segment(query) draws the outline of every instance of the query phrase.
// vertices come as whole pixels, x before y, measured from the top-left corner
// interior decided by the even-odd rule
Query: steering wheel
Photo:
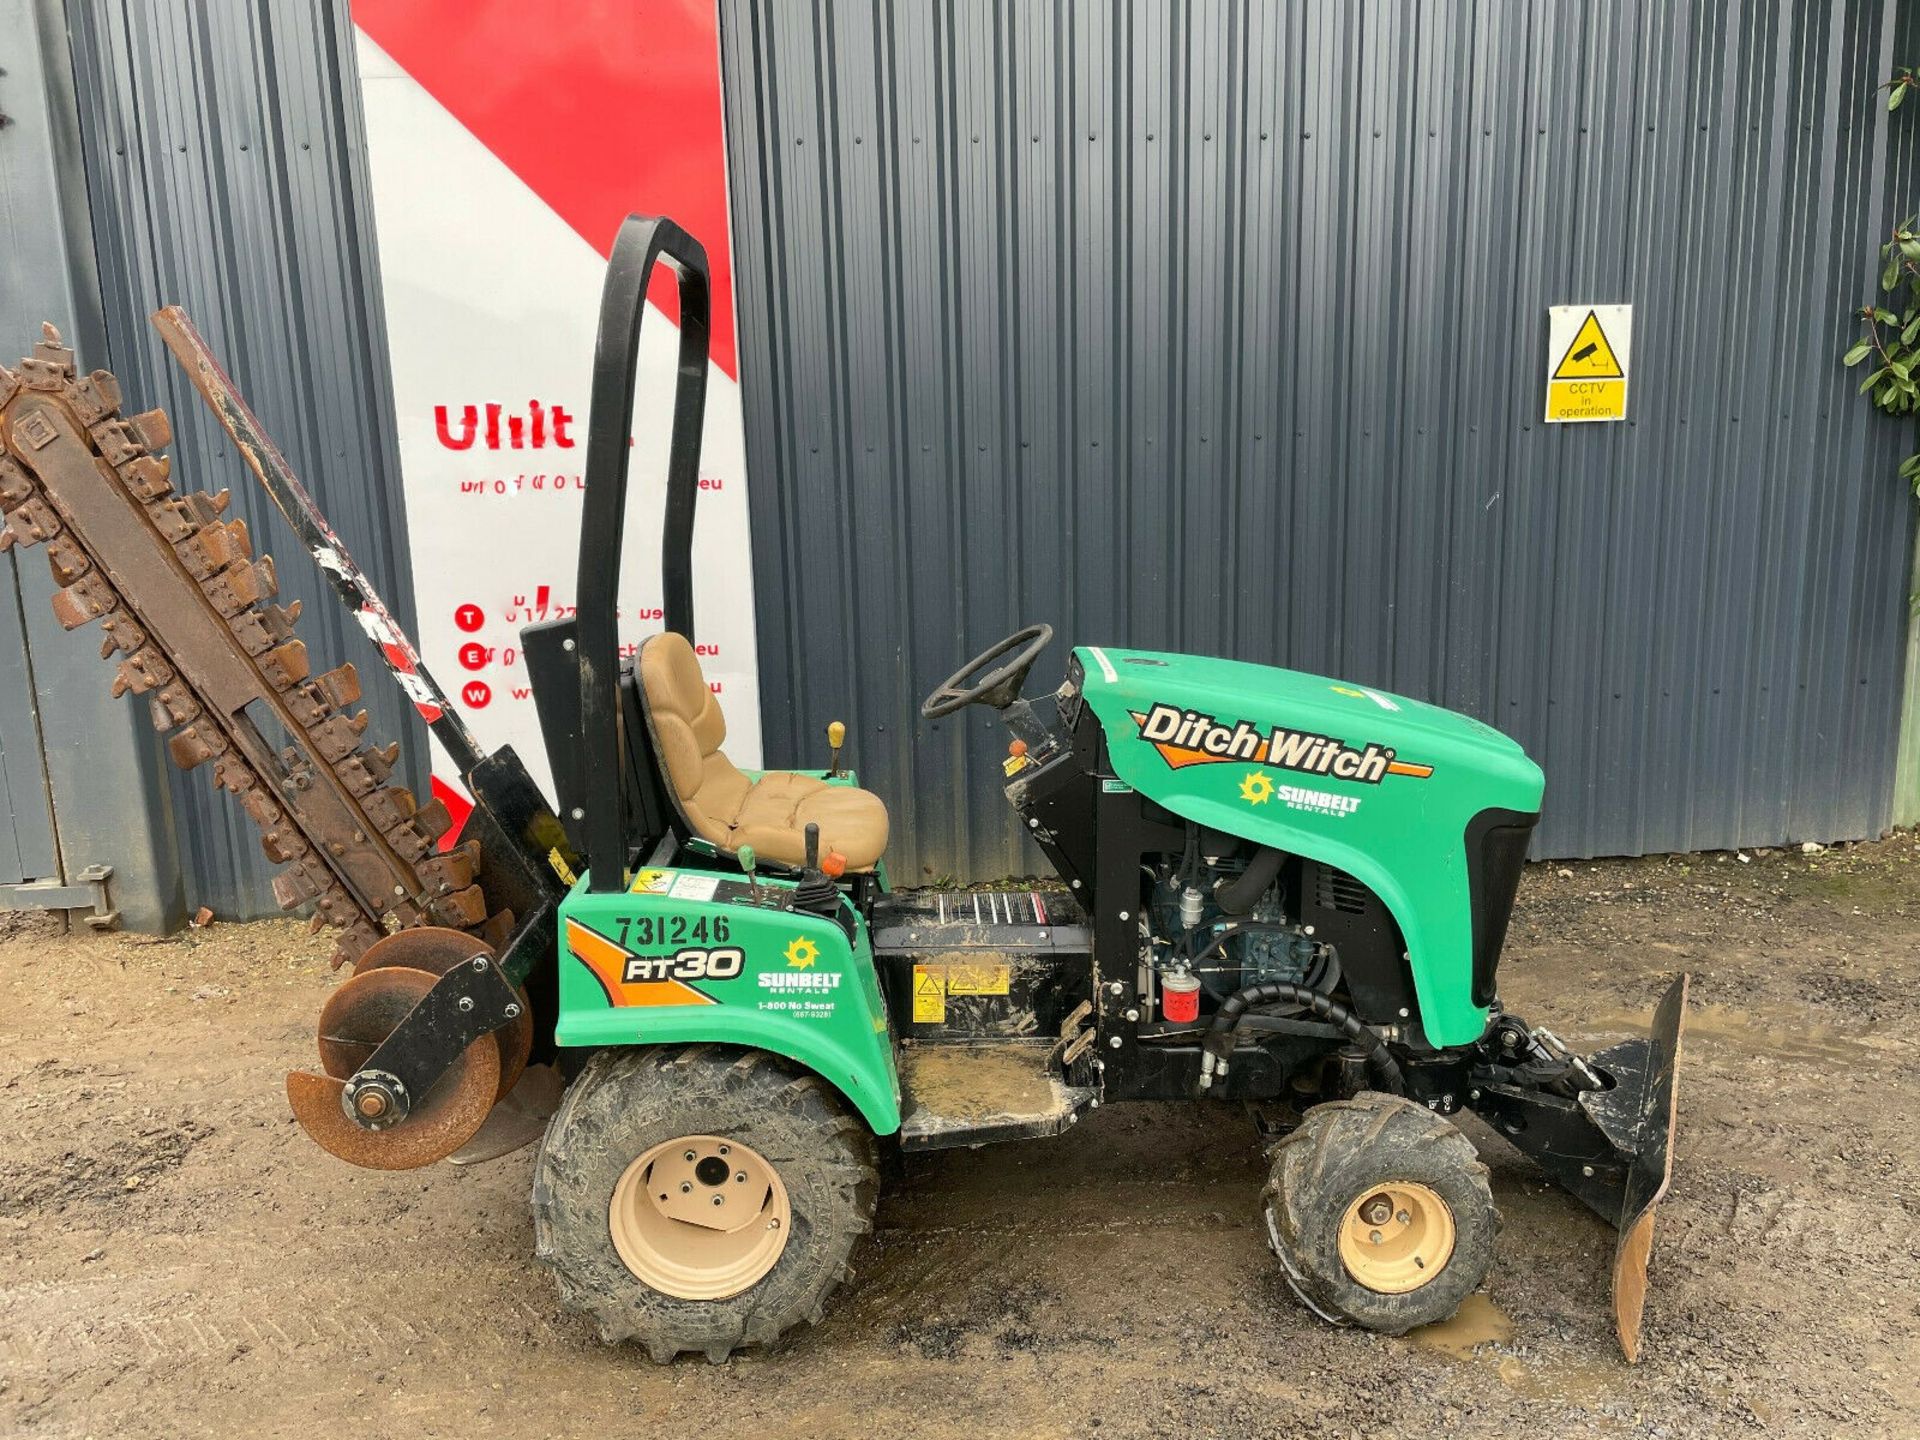
[[[923,719],[941,718],[979,702],[1003,710],[1017,700],[1027,675],[1055,633],[1050,625],[1042,623],[1024,627],[973,658],[929,694],[919,709]],[[991,666],[995,667],[974,679],[975,673]]]

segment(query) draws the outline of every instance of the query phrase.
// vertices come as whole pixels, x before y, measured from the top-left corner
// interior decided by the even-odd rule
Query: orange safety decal
[[[691,979],[727,979],[738,975],[743,967],[743,954],[736,948],[688,949],[661,956],[638,956],[570,917],[565,921],[569,952],[593,973],[613,1007],[713,1005],[720,1002],[686,982]]]

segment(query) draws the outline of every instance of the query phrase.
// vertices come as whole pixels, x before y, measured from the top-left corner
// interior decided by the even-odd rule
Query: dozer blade
[[[286,1083],[289,1102],[300,1124],[317,1144],[344,1161],[371,1169],[414,1169],[449,1156],[474,1137],[495,1101],[500,1077],[499,1047],[485,1039],[465,1045],[400,1119],[382,1128],[369,1128],[349,1115],[348,1083],[435,990],[439,978],[423,971],[392,965],[352,976],[332,993],[322,1013],[319,1044],[328,1073],[289,1072]]]
[[[1632,1128],[1632,1148],[1617,1225],[1619,1232],[1612,1269],[1612,1294],[1617,1336],[1625,1357],[1631,1364],[1638,1361],[1656,1207],[1669,1188],[1672,1172],[1672,1140],[1677,1118],[1677,1077],[1689,977],[1683,973],[1670,987],[1656,1010],[1647,1039],[1626,1042],[1594,1056],[1592,1063],[1615,1079],[1614,1088],[1591,1098],[1590,1113],[1609,1103],[1618,1103]],[[1612,1129],[1596,1114],[1603,1128]]]
[[[1666,1193],[1671,1177],[1673,1135],[1677,1113],[1676,1084],[1689,979],[1684,973],[1670,985],[1655,1012],[1648,1036],[1613,1046],[1584,1062],[1604,1080],[1604,1088],[1581,1090],[1575,1098],[1516,1083],[1522,1072],[1495,1065],[1476,1070],[1469,1103],[1502,1135],[1619,1232],[1612,1269],[1613,1306],[1619,1343],[1628,1362],[1638,1360],[1656,1205]]]

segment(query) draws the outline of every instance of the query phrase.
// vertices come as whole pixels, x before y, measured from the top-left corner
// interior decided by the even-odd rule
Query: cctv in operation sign
[[[1562,305],[1549,308],[1548,374],[1545,419],[1548,423],[1614,421],[1626,418],[1632,313],[1631,305]]]

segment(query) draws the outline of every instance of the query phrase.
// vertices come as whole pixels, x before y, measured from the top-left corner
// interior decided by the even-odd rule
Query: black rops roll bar
[[[587,780],[583,831],[591,892],[616,893],[625,885],[627,826],[625,786],[621,783],[625,758],[619,702],[618,591],[640,333],[654,263],[663,261],[677,279],[680,311],[679,348],[662,547],[662,574],[666,628],[693,639],[691,549],[704,415],[711,321],[708,261],[702,244],[667,218],[630,216],[623,222],[609,261],[602,293],[591,390],[576,601],[583,775]]]

